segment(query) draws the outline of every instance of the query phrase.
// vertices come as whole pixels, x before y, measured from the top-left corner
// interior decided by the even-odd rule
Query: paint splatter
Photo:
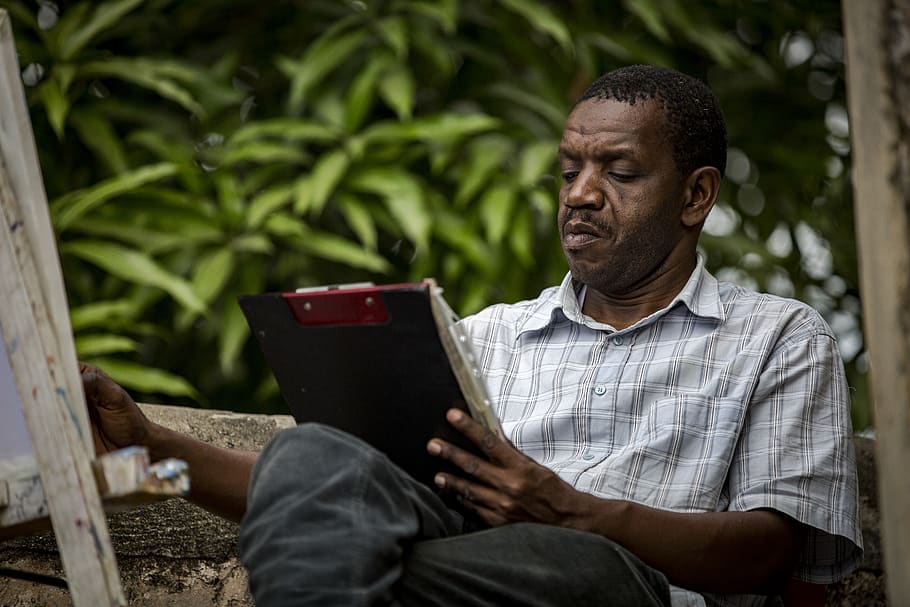
[[[105,555],[104,546],[99,536],[96,526],[92,523],[89,529],[95,543],[95,548],[98,555]]]
[[[81,440],[83,437],[83,430],[75,413],[70,403],[66,390],[58,385],[56,392],[64,403],[66,407],[73,425],[75,426]]]

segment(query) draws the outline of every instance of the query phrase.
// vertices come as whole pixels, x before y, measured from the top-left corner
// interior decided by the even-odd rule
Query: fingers
[[[79,366],[86,398],[91,404],[108,409],[119,409],[133,405],[133,400],[126,391],[102,371],[93,365],[79,362]]]
[[[492,489],[453,475],[438,473],[434,480],[439,487],[453,494],[463,507],[474,512],[489,525],[494,526],[504,524],[508,520],[493,506],[497,503],[498,493]]]
[[[517,453],[512,445],[483,426],[461,410],[452,408],[448,410],[446,417],[450,424],[471,440],[492,461],[502,461]]]
[[[493,482],[496,476],[494,467],[479,457],[440,439],[432,439],[427,446],[429,454],[437,456],[450,462],[471,476],[488,483]]]

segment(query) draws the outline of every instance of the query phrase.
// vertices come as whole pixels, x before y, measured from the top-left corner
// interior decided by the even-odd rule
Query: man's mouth
[[[602,239],[603,235],[598,229],[591,225],[583,222],[575,221],[571,221],[566,224],[563,230],[563,243],[566,248],[574,249],[584,247],[592,244]]]

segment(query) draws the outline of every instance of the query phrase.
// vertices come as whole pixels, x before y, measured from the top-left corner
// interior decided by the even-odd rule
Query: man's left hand
[[[584,528],[583,519],[588,510],[584,505],[591,497],[576,490],[553,472],[524,455],[511,444],[482,426],[461,410],[451,409],[447,414],[448,421],[476,445],[488,459],[484,459],[437,438],[432,439],[427,446],[428,452],[450,462],[467,474],[468,478],[441,472],[435,476],[436,484],[455,495],[463,506],[473,511],[490,526],[519,522],[535,522],[569,527]]]

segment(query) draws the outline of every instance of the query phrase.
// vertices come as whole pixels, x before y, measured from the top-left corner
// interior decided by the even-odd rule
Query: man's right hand
[[[80,371],[92,427],[95,450],[98,455],[133,445],[148,446],[150,433],[154,425],[142,412],[128,393],[101,370],[91,364],[79,363]]]
[[[218,515],[239,522],[245,512],[247,487],[258,454],[214,446],[150,421],[143,413],[125,390],[94,365],[79,363],[92,427],[95,448],[98,455],[133,445],[148,448],[152,461],[170,457],[184,460],[190,467],[191,485],[189,499],[195,503]]]

